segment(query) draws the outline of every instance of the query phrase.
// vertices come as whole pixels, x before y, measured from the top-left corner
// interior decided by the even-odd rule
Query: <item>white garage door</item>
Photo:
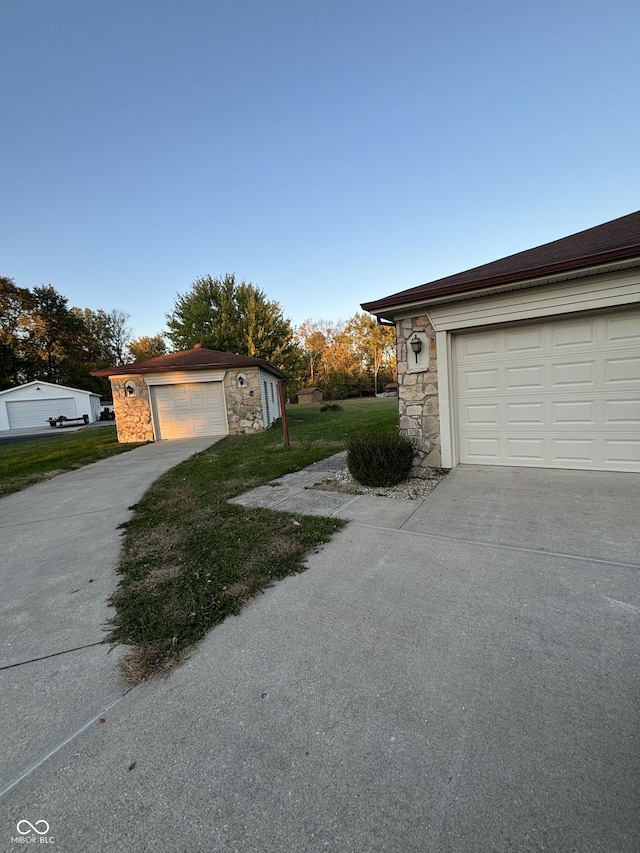
[[[210,382],[152,386],[152,394],[159,439],[174,439],[223,434],[228,433],[222,382]]]
[[[74,419],[77,415],[76,407],[74,398],[55,398],[51,399],[7,401],[7,411],[10,429],[15,429],[31,427],[46,427],[48,423],[48,418],[63,415]]]
[[[454,339],[456,413],[459,459],[464,463],[630,471],[640,471],[640,308],[632,307],[613,312],[458,334]]]

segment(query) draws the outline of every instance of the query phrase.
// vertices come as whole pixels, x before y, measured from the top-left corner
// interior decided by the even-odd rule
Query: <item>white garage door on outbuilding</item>
[[[48,418],[62,415],[69,418],[76,418],[77,414],[75,401],[73,397],[51,399],[7,401],[6,405],[9,424],[9,429],[16,429],[47,425]]]
[[[226,435],[228,431],[223,385],[221,381],[152,386],[153,407],[157,421],[156,432],[158,439],[173,439],[215,435]]]

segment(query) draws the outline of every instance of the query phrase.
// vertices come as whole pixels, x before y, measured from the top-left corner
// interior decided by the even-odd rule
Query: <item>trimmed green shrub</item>
[[[341,403],[337,402],[330,401],[322,405],[320,409],[321,412],[330,411],[343,411],[344,409]]]
[[[373,486],[390,486],[395,485],[407,479],[412,467],[414,452],[411,442],[396,431],[379,433],[370,431],[360,431],[349,436],[347,443],[347,467],[353,478],[362,485]]]

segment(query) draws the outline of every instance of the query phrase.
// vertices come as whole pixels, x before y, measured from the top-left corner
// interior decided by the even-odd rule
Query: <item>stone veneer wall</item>
[[[149,390],[142,376],[138,375],[130,376],[115,376],[111,378],[111,383],[118,438],[121,443],[154,441]],[[124,392],[127,384],[135,387],[135,395],[128,395]]]
[[[249,368],[242,370],[227,370],[224,381],[224,388],[226,400],[229,434],[239,434],[263,431],[264,426],[260,388],[259,370],[255,368]],[[237,379],[239,374],[243,375],[247,381],[241,388],[238,384]]]
[[[398,320],[396,324],[397,340],[399,427],[401,433],[411,440],[416,449],[417,467],[423,469],[423,474],[428,474],[428,469],[441,466],[440,431],[438,388],[437,357],[435,332],[426,314],[411,318]],[[427,335],[429,342],[429,361],[427,370],[413,371],[408,369],[409,340],[416,331]]]

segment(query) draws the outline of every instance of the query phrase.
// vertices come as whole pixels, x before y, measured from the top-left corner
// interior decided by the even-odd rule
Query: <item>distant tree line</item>
[[[104,367],[125,363],[136,358],[136,348],[147,346],[144,357],[148,357],[149,343],[162,351],[167,351],[163,337],[131,339],[131,330],[128,325],[129,315],[117,309],[110,310],[69,307],[67,298],[62,295],[50,284],[29,289],[17,286],[12,278],[0,276],[0,390],[37,380],[81,388],[109,395],[109,382],[90,376],[91,371]]]
[[[0,276],[0,391],[36,379],[110,394],[108,381],[90,376],[93,370],[148,359],[168,352],[192,348],[196,343],[211,349],[265,358],[287,373],[287,394],[292,397],[300,387],[318,386],[332,399],[375,394],[396,377],[394,329],[381,326],[369,315],[358,313],[345,322],[307,320],[296,330],[285,316],[279,303],[268,299],[261,289],[230,274],[215,278],[208,276],[197,279],[186,293],[177,296],[173,309],[166,315],[167,331],[132,340],[128,314],[123,311],[69,307],[68,300],[49,284],[31,289],[20,287],[10,278]]]
[[[292,397],[300,387],[320,386],[328,397],[339,399],[358,396],[370,396],[382,390],[384,384],[394,381],[396,376],[395,329],[381,326],[369,315],[357,313],[346,322],[306,321],[296,330],[285,316],[278,302],[268,300],[264,292],[251,283],[237,282],[234,275],[228,274],[218,278],[207,276],[197,279],[188,292],[177,297],[173,310],[167,314],[167,336],[176,349],[192,348],[197,342],[208,348],[251,356],[258,356],[270,361],[288,374],[287,393]]]
[[[370,396],[381,392],[386,384],[396,381],[396,362],[395,329],[379,325],[372,316],[362,313],[357,313],[345,322],[338,322],[306,320],[298,329],[297,333],[303,352],[303,380],[307,387],[320,387],[329,398],[340,399],[357,396]]]

